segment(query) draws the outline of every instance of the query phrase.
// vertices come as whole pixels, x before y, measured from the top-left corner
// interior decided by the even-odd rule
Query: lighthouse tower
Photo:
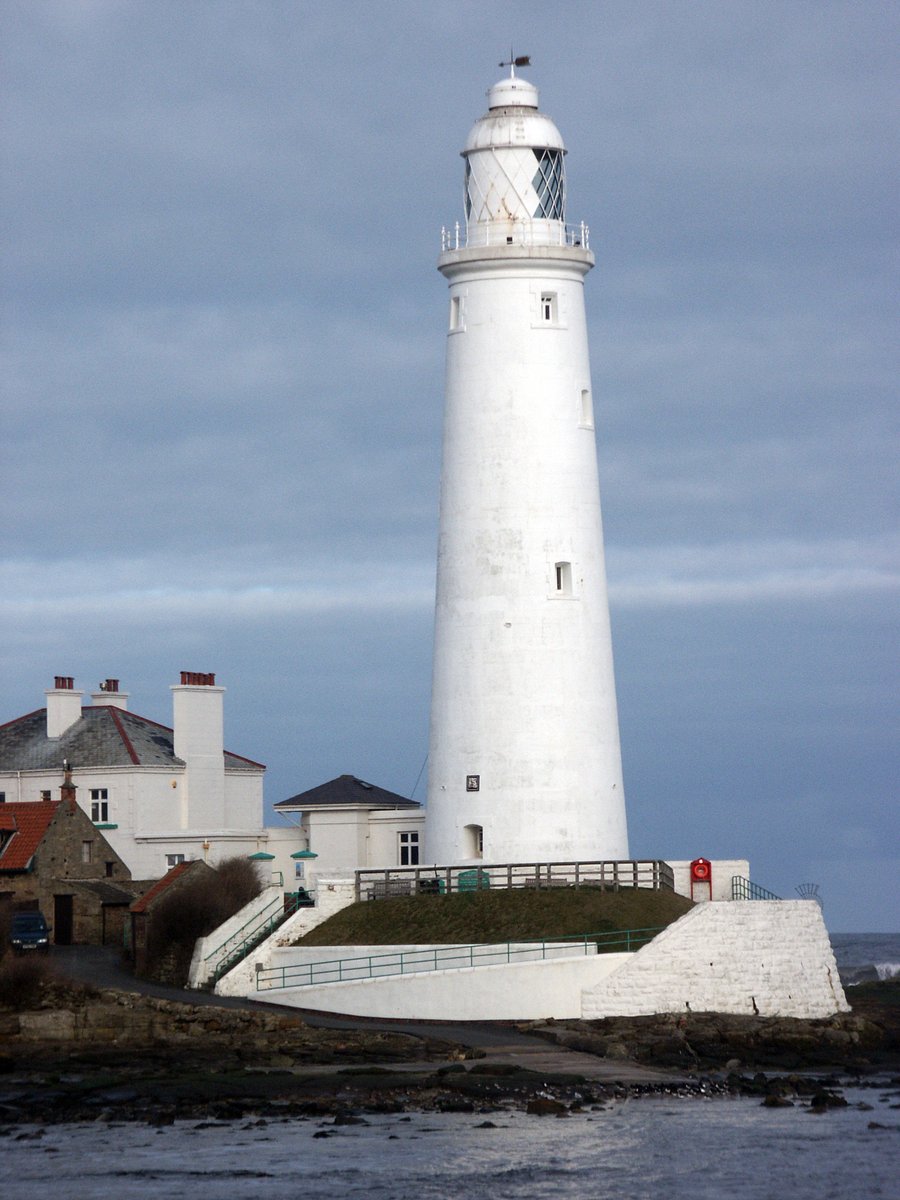
[[[555,124],[538,110],[538,91],[512,72],[488,91],[489,112],[474,124],[465,146],[465,228],[446,232],[438,267],[449,283],[446,387],[425,853],[431,862],[536,862],[628,858],[628,849],[604,559],[583,283],[594,262],[585,227],[566,225],[564,145]]]

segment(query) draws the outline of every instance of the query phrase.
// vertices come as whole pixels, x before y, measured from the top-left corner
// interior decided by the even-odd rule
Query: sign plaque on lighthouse
[[[476,122],[465,145],[465,225],[447,233],[438,265],[449,286],[445,406],[425,853],[432,862],[538,862],[628,858],[628,849],[604,557],[583,283],[594,262],[585,226],[566,225],[565,146],[553,121],[539,110],[537,89],[510,68],[510,75],[488,90],[489,112]]]

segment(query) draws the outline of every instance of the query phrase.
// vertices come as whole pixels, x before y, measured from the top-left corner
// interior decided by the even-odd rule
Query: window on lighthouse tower
[[[541,219],[562,220],[564,211],[564,177],[562,156],[558,150],[543,149],[539,154],[535,151],[538,167],[531,184],[538,196],[539,202],[533,214],[534,218]]]

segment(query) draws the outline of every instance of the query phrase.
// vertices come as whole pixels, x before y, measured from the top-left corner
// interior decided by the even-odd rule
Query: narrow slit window
[[[567,562],[557,562],[555,565],[555,587],[557,595],[571,595],[572,589],[572,580],[571,563]]]
[[[484,839],[483,826],[476,824],[470,824],[465,827],[468,856],[470,858],[482,858],[484,851]]]
[[[461,298],[458,296],[452,296],[450,303],[450,330],[456,330],[460,329],[462,324],[461,317]]]
[[[546,323],[556,324],[557,318],[557,297],[555,293],[547,293],[541,294],[540,307],[541,320]]]
[[[581,389],[581,403],[580,407],[581,411],[580,419],[580,423],[586,427],[593,428],[593,411],[591,394],[589,389]]]

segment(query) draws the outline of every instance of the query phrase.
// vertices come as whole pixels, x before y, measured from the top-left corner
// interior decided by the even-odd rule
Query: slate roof
[[[181,876],[193,868],[196,864],[194,860],[189,860],[177,864],[171,869],[134,903],[130,907],[130,911],[136,913],[145,912],[160,895],[165,891]]]
[[[135,899],[135,893],[105,881],[100,881],[68,879],[67,883],[75,887],[89,892],[98,898],[101,904],[114,906],[131,905]]]
[[[2,820],[0,838],[3,843],[0,853],[0,872],[19,871],[27,869],[58,808],[60,801],[40,801],[36,802],[6,802],[0,809]],[[7,838],[10,828],[13,834]]]
[[[363,805],[373,808],[393,808],[418,809],[422,807],[418,802],[408,799],[347,774],[275,804],[275,810],[307,810],[314,807],[335,807],[353,805]]]
[[[94,705],[82,707],[82,716],[57,739],[47,738],[46,709],[41,709],[0,726],[0,772],[24,770],[61,769],[65,758],[73,768],[124,766],[144,766],[181,767],[185,763],[174,754],[174,733],[171,728],[114,706]],[[264,770],[261,764],[226,751],[224,757],[226,770],[254,768]]]

